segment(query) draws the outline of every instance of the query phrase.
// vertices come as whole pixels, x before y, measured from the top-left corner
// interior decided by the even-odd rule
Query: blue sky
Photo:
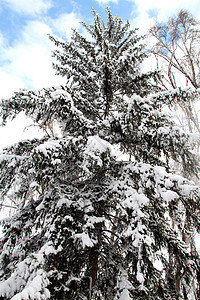
[[[57,35],[65,39],[69,39],[71,34],[71,28],[75,28],[81,31],[80,21],[82,20],[89,24],[93,22],[91,11],[93,7],[101,16],[106,17],[105,7],[110,6],[113,14],[118,16],[125,20],[129,19],[132,26],[139,27],[141,33],[145,32],[157,19],[160,22],[164,21],[170,16],[174,15],[181,9],[188,9],[196,18],[200,20],[200,4],[199,0],[169,0],[165,1],[159,0],[58,0],[0,0],[0,80],[1,84],[0,93],[0,98],[7,97],[20,88],[37,89],[62,83],[62,79],[55,75],[52,65],[51,51],[53,50],[53,45],[48,38],[48,33]],[[14,141],[16,136],[20,136],[20,133],[16,134],[14,130],[15,125],[12,122],[8,135],[5,130],[0,129],[0,148],[5,145]]]

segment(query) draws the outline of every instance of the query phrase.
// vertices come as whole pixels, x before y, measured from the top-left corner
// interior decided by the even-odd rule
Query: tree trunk
[[[92,299],[93,289],[94,285],[95,285],[98,269],[98,265],[99,255],[101,244],[102,234],[102,230],[103,222],[99,222],[94,225],[95,226],[96,236],[98,236],[98,241],[96,245],[95,243],[95,246],[91,248],[91,250],[89,254],[89,264],[88,269],[89,273],[88,278],[88,290],[87,299],[90,300]],[[104,209],[104,203],[105,202],[101,201],[97,203],[97,217],[102,217]]]
[[[107,65],[106,65],[104,69],[104,93],[106,102],[105,113],[105,117],[108,116],[110,108],[111,103],[112,105],[113,97],[113,92],[111,84],[111,73]]]

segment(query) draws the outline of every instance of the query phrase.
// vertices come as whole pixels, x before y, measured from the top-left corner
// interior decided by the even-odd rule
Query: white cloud
[[[55,45],[49,40],[48,35],[54,33],[59,34],[65,39],[71,37],[71,28],[78,28],[80,25],[80,20],[74,12],[69,14],[63,14],[56,19],[46,18],[46,23],[38,21],[29,21],[18,34],[18,38],[12,46],[9,46],[6,38],[0,31],[0,50],[1,54],[0,59],[0,78],[1,82],[0,97],[6,97],[20,88],[40,89],[41,88],[59,84],[65,82],[65,79],[55,75],[55,71],[52,67],[52,50],[55,49]]]
[[[118,3],[118,0],[95,0],[100,4],[108,4],[109,2]]]
[[[55,75],[55,71],[52,67],[52,51],[54,47],[53,43],[48,38],[47,34],[52,32],[51,28],[46,24],[36,21],[30,21],[24,28],[19,39],[12,47],[8,47],[1,37],[0,33],[0,51],[5,59],[0,61],[1,62],[0,69],[0,82],[1,80],[0,98],[8,96],[20,88],[40,89],[41,88],[63,83],[63,79],[60,77]]]
[[[78,18],[76,14],[72,12],[73,13],[64,14],[60,15],[57,19],[52,19],[50,22],[51,25],[54,31],[55,31],[64,38],[70,39],[72,32],[72,27],[73,29],[77,29],[80,27],[80,23],[81,19]]]
[[[3,35],[4,34],[0,33],[0,47],[3,47],[4,45],[5,40]]]
[[[4,82],[4,90],[0,92],[0,96],[5,93],[5,88],[9,91],[13,90],[13,84],[14,82],[14,87],[18,87],[22,83],[21,87],[34,88],[39,88],[50,85],[56,80],[55,72],[52,68],[51,52],[53,45],[49,40],[47,34],[51,33],[51,29],[46,25],[40,22],[34,21],[29,21],[25,27],[21,35],[19,40],[11,47],[2,47],[1,50],[4,54],[4,61],[0,69],[0,75],[5,73]]]
[[[2,55],[0,57],[0,83],[1,81],[0,98],[9,98],[14,91],[17,91],[21,88],[39,89],[45,87],[62,84],[65,82],[65,79],[55,75],[55,71],[52,67],[52,51],[55,46],[48,38],[48,34],[55,32],[65,38],[70,38],[71,34],[71,28],[78,28],[80,25],[80,19],[74,13],[64,14],[55,19],[46,18],[46,24],[39,21],[29,21],[18,35],[18,40],[10,47],[6,38],[0,31],[0,51]],[[42,133],[32,126],[27,130],[24,131],[24,128],[32,123],[30,119],[28,120],[21,114],[13,121],[7,123],[6,127],[0,128],[0,150],[4,147],[13,143],[17,142],[22,139],[31,138],[35,136],[39,137]]]
[[[1,52],[0,61],[0,79],[1,85],[0,94],[0,98],[2,97],[6,97],[10,96],[13,92],[17,90],[21,87],[25,87],[25,85],[23,81],[18,77],[16,73],[11,71],[10,67],[13,60],[11,56],[10,58],[9,52],[9,48],[8,43],[6,39],[0,31],[0,54]]]
[[[19,90],[17,89],[25,87],[23,81],[16,77],[18,76],[15,75],[10,73],[3,69],[1,70],[0,71],[0,79],[1,85],[0,94],[0,98],[4,97],[5,98],[9,97],[13,92]]]
[[[35,15],[46,11],[50,8],[52,7],[52,0],[3,0],[3,3],[7,4],[9,7],[11,9],[17,12],[18,13],[22,14]]]
[[[55,72],[52,67],[52,62],[51,51],[54,47],[53,43],[48,38],[47,34],[52,32],[51,27],[39,21],[29,21],[22,31],[19,35],[19,39],[14,43],[12,47],[8,45],[6,38],[0,32],[0,51],[2,55],[0,58],[0,83],[1,81],[0,98],[9,98],[14,91],[17,91],[21,88],[39,89],[43,87],[46,87],[63,83],[63,79],[60,77],[55,75]],[[17,142],[22,139],[31,138],[35,136],[41,136],[42,133],[35,127],[29,127],[29,129],[24,131],[24,128],[32,124],[32,120],[28,120],[21,114],[13,121],[8,123],[6,127],[0,128],[0,150],[7,145]]]
[[[130,4],[130,10],[131,8],[131,3],[133,3],[133,8],[132,13],[135,17],[130,21],[133,27],[139,28],[139,33],[143,34],[148,31],[150,27],[154,25],[156,21],[160,22],[167,21],[168,18],[175,15],[182,9],[188,10],[190,12],[198,19],[200,18],[199,0],[175,0],[177,1],[171,0],[164,1],[158,0],[127,0]]]
[[[171,0],[164,1],[158,0],[150,0],[152,1],[146,0],[130,0],[128,1],[135,3],[133,4],[137,4],[138,12],[139,14],[137,18],[138,19],[146,13],[148,15],[154,11],[158,14],[157,15],[156,18],[159,22],[164,21],[178,12],[179,10],[184,9],[188,10],[193,14],[198,17],[199,7],[199,0],[175,0],[177,1]],[[147,19],[147,16],[146,17],[146,21],[149,17]]]
[[[130,24],[131,24],[133,28],[138,28],[139,30],[138,35],[142,35],[146,33],[149,29],[150,28],[155,24],[155,20],[149,16],[147,12],[145,11],[140,11],[139,15],[136,17],[133,18],[135,19],[130,20]]]
[[[39,130],[39,127],[33,125],[32,119],[25,117],[21,112],[15,119],[11,121],[11,120],[8,121],[5,127],[0,127],[0,151],[5,147],[11,145],[20,141],[21,140],[30,139],[35,137],[39,138],[43,136],[44,134],[40,128]]]

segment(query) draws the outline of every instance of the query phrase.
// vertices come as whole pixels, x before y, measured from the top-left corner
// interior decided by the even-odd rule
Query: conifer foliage
[[[199,258],[192,239],[193,235],[199,231],[199,190],[192,182],[170,171],[170,161],[182,162],[185,173],[198,172],[197,162],[192,152],[191,138],[174,125],[161,110],[163,94],[151,95],[152,91],[157,92],[153,84],[154,73],[142,74],[139,67],[145,56],[135,31],[130,30],[128,22],[124,24],[120,18],[112,16],[110,9],[107,9],[107,24],[103,22],[94,10],[94,25],[83,24],[91,37],[90,41],[75,30],[70,42],[64,42],[54,37],[50,37],[58,49],[53,53],[58,62],[54,66],[58,74],[62,74],[66,79],[66,85],[35,91],[21,90],[10,99],[2,100],[0,114],[5,125],[8,118],[13,118],[22,111],[42,127],[49,127],[54,121],[60,125],[62,133],[59,137],[46,135],[43,139],[26,140],[5,149],[0,156],[0,186],[2,206],[9,201],[16,210],[11,217],[2,220],[3,232],[0,245],[0,299],[20,300],[25,299],[91,300],[98,299],[120,300],[137,299],[187,299],[191,293],[191,283],[194,287],[192,297],[198,297],[199,293],[198,279],[200,275]]]

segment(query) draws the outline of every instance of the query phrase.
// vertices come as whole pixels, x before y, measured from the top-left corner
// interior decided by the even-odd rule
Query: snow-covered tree
[[[125,25],[119,17],[113,17],[108,8],[106,25],[94,11],[94,25],[83,24],[91,36],[90,41],[75,30],[70,42],[64,42],[51,37],[58,49],[53,53],[58,62],[55,66],[57,73],[66,77],[66,85],[35,91],[21,90],[10,99],[1,101],[1,116],[5,125],[8,118],[13,118],[22,111],[42,127],[50,127],[55,120],[61,129],[60,137],[46,136],[42,139],[26,140],[5,149],[0,157],[0,184],[2,207],[8,200],[17,209],[11,217],[2,220],[3,231],[0,246],[0,299],[20,300],[25,299],[91,299],[127,300],[132,299],[189,299],[190,285],[197,286],[191,297],[199,297],[199,257],[194,245],[189,242],[199,230],[199,190],[192,182],[170,171],[171,160],[181,161],[186,174],[198,172],[198,164],[192,152],[192,137],[183,132],[161,111],[164,95],[160,93],[151,95],[156,89],[153,85],[153,73],[141,74],[139,66],[144,57],[143,50],[135,31],[130,30],[128,21]]]

